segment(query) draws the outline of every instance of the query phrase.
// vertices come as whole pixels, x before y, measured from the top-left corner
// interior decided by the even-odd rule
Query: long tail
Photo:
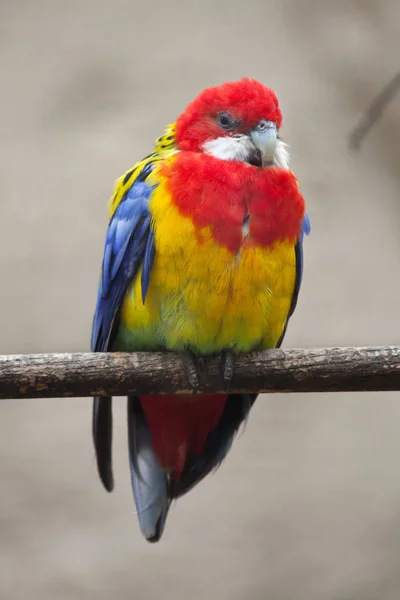
[[[128,397],[128,445],[132,487],[142,534],[150,542],[157,542],[162,536],[171,502],[189,491],[222,462],[231,447],[234,437],[258,395],[230,394],[229,395],[159,396]],[[112,468],[112,406],[110,397],[95,397],[93,405],[93,436],[99,476],[107,491],[112,491],[114,484]]]
[[[231,395],[220,396],[158,397],[128,397],[128,438],[132,486],[141,530],[145,538],[152,543],[158,541],[162,535],[171,501],[185,494],[221,463],[231,446],[235,435],[241,423],[245,420],[257,395]]]

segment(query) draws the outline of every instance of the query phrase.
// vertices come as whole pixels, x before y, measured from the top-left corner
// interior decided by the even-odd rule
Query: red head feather
[[[179,148],[183,150],[200,150],[205,141],[223,135],[215,119],[221,111],[228,112],[242,122],[242,130],[250,130],[262,119],[274,121],[279,129],[283,120],[276,94],[269,88],[254,79],[244,78],[239,81],[225,83],[219,86],[207,88],[196,97],[177,120],[176,125],[176,141]]]
[[[191,218],[201,243],[201,229],[210,226],[214,240],[234,254],[238,253],[243,245],[270,246],[279,241],[286,240],[294,241],[299,237],[305,210],[304,200],[299,190],[295,176],[288,169],[277,167],[260,168],[239,160],[222,160],[202,151],[205,142],[224,136],[232,136],[232,131],[224,131],[218,123],[219,114],[225,111],[240,122],[239,133],[249,133],[263,119],[274,122],[279,129],[283,120],[275,93],[257,81],[248,78],[206,89],[190,104],[176,122],[176,142],[181,151],[173,161],[166,161],[161,170],[166,178],[171,199],[182,215]],[[243,237],[243,221],[249,214],[248,235]]]

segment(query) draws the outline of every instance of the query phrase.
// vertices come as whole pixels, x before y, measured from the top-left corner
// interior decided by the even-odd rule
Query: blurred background
[[[400,5],[397,0],[317,0],[162,2],[71,0],[2,0],[0,7],[0,353],[87,351],[107,220],[106,204],[116,178],[152,149],[153,141],[203,87],[248,75],[276,89],[284,114],[283,136],[291,146],[293,168],[299,178],[312,221],[312,235],[306,241],[304,286],[284,344],[290,346],[399,344],[400,96],[395,98],[356,154],[348,151],[348,134],[371,100],[400,67]],[[400,588],[400,394],[264,395],[256,404],[244,434],[239,437],[224,465],[173,508],[162,542],[149,546],[140,535],[130,489],[126,448],[125,401],[116,400],[115,437],[116,492],[108,496],[98,482],[91,440],[91,403],[90,399],[7,401],[0,406],[0,598],[40,600],[135,598],[246,600],[399,600]]]

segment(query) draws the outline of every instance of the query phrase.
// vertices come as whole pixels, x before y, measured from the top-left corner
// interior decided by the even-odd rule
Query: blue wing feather
[[[155,251],[154,237],[154,233],[152,229],[150,229],[148,236],[144,257],[143,262],[141,282],[142,294],[142,301],[144,305],[149,284],[150,274],[151,267],[154,259]]]
[[[309,235],[310,231],[310,220],[307,212],[303,220],[299,239],[296,244],[295,248],[296,272],[295,285],[288,317],[279,340],[278,341],[276,347],[279,348],[282,343],[286,333],[288,322],[295,310],[301,285],[303,272],[303,243],[304,235]]]
[[[296,245],[295,251],[296,257],[296,275],[295,286],[290,309],[289,313],[289,317],[293,314],[296,307],[299,293],[301,285],[303,273],[303,241],[304,235],[310,235],[310,221],[308,213],[306,213],[303,220],[302,227],[299,240]]]
[[[98,291],[97,302],[93,323],[91,347],[92,351],[101,352],[107,351],[114,322],[119,310],[128,287],[142,264],[142,298],[144,303],[148,287],[151,268],[155,253],[154,236],[151,227],[151,215],[148,208],[149,202],[154,186],[150,185],[146,180],[153,168],[153,164],[147,164],[139,174],[132,185],[125,194],[112,217],[107,231],[105,243],[102,270]]]

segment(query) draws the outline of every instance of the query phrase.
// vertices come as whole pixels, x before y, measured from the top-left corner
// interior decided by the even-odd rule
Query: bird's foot
[[[204,363],[204,359],[201,357],[197,357],[189,351],[185,351],[183,355],[183,361],[186,373],[189,383],[192,388],[193,395],[197,394],[197,389],[200,385],[199,376],[198,372],[203,369]]]
[[[222,352],[219,356],[220,363],[224,381],[224,390],[229,393],[231,388],[231,385],[234,374],[234,367],[233,354],[231,350],[227,350]]]

